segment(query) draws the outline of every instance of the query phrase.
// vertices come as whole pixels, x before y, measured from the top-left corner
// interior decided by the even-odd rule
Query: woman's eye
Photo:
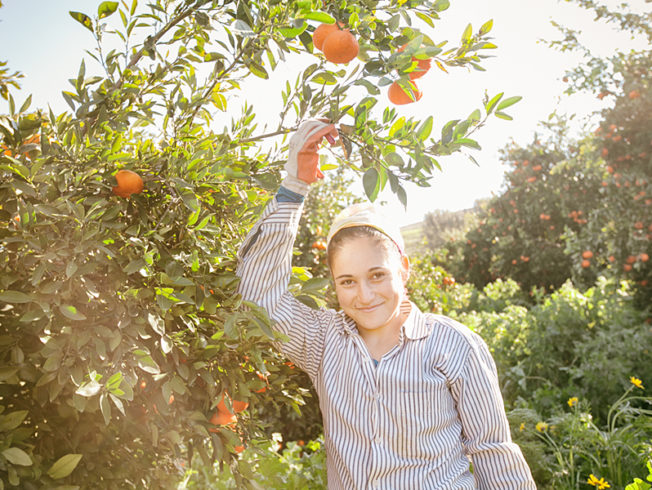
[[[351,286],[353,283],[353,281],[349,279],[345,280],[344,280],[339,283],[341,287],[342,286],[344,287]]]
[[[379,280],[384,278],[385,277],[385,273],[383,272],[376,272],[372,274],[372,279]]]

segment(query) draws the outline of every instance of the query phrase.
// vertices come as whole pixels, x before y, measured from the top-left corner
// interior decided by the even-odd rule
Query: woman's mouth
[[[380,304],[378,304],[376,305],[364,307],[358,307],[357,310],[362,312],[367,313],[373,311],[382,305]]]

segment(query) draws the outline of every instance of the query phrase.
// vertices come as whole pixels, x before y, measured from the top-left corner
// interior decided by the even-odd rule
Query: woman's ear
[[[404,284],[406,283],[409,277],[410,268],[409,265],[409,260],[407,256],[406,255],[402,255],[400,261],[401,259],[401,273]]]

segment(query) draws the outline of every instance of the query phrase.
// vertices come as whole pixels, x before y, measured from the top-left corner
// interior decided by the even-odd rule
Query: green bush
[[[290,490],[316,489],[314,490],[326,489],[326,463],[323,436],[310,441],[291,441],[281,450],[280,434],[275,434],[272,438],[255,444],[244,450],[241,455],[239,463],[241,470],[234,473],[230,467],[217,464],[212,466],[195,465],[186,472],[178,487],[179,490],[196,488],[201,489],[209,488],[217,490],[238,489],[244,488]]]

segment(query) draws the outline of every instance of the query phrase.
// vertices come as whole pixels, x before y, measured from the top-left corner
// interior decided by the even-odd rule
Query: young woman
[[[317,391],[322,412],[327,455],[328,489],[536,489],[531,474],[518,446],[512,442],[493,360],[484,341],[469,329],[447,317],[422,313],[407,299],[405,285],[410,271],[400,232],[371,206],[355,205],[336,218],[328,235],[328,261],[341,311],[311,309],[295,299],[287,288],[291,270],[292,249],[308,185],[319,178],[317,147],[325,136],[332,144],[338,133],[333,125],[313,120],[302,124],[290,140],[290,151],[286,169],[288,173],[276,197],[272,199],[246,238],[239,253],[240,294],[263,307],[290,341],[276,343],[276,347],[309,375]]]

